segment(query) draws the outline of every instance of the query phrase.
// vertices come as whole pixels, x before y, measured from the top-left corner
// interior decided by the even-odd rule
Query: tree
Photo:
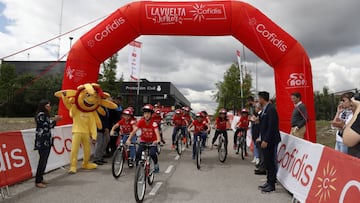
[[[322,92],[316,91],[314,94],[315,103],[316,119],[319,120],[330,120],[333,118],[334,110],[336,107],[334,103],[334,101],[335,99],[333,94],[329,94],[329,88],[324,86]]]
[[[240,74],[240,70],[237,64],[232,64],[227,70],[224,74],[223,80],[216,83],[217,92],[213,95],[213,99],[218,103],[218,109],[223,108],[235,110],[235,111],[242,108],[242,104],[245,104],[245,99],[252,94],[250,90],[251,88],[252,79],[251,75],[247,72],[244,73],[242,88],[243,90],[243,98],[241,98],[241,93]]]
[[[99,81],[98,81],[103,90],[112,94],[117,92],[118,86],[116,83],[116,72],[118,60],[118,54],[116,53],[107,60],[106,61],[102,63],[103,68],[102,70],[102,74],[99,78]]]
[[[9,102],[10,96],[9,98],[10,91],[15,83],[15,81],[17,77],[15,66],[9,64],[3,63],[0,68],[0,106],[4,105],[4,104]]]

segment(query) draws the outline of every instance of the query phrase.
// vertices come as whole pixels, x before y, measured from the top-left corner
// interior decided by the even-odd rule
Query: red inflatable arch
[[[274,69],[275,77],[277,107],[280,119],[280,129],[285,132],[289,132],[290,128],[291,110],[293,106],[290,99],[290,94],[295,91],[300,92],[308,109],[309,115],[308,135],[306,139],[316,142],[314,104],[311,66],[307,55],[303,48],[297,41],[258,10],[246,3],[237,1],[179,2],[162,2],[140,1],[127,4],[117,10],[91,30],[81,37],[72,47],[68,56],[62,85],[62,89],[73,89],[84,83],[97,81],[100,64],[116,52],[141,35],[176,35],[199,36],[222,36],[231,35],[240,41]],[[65,116],[61,124],[72,123],[65,108],[60,102],[59,114]]]

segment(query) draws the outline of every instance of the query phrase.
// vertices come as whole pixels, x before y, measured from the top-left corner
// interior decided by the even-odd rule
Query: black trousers
[[[149,154],[152,159],[154,162],[154,164],[157,164],[158,163],[157,150],[157,146],[150,146],[150,154]],[[141,158],[142,152],[147,149],[146,148],[145,146],[140,144],[137,150],[136,155],[136,163],[138,163]]]
[[[267,183],[274,187],[275,187],[276,177],[277,169],[276,171],[275,158],[276,160],[275,153],[276,147],[274,144],[270,144],[270,142],[267,147],[268,148],[263,148],[264,161],[267,172]]]
[[[233,142],[235,146],[237,143],[237,137],[238,133],[242,132],[243,133],[242,136],[245,136],[245,140],[247,135],[247,130],[243,128],[237,128],[234,134],[234,139],[233,137],[234,142]]]
[[[112,155],[115,151],[117,147],[116,144],[118,137],[119,136],[110,136],[110,138],[107,148],[106,153]]]
[[[221,132],[224,136],[225,140],[226,147],[228,143],[228,139],[227,132],[226,130],[218,130],[218,128],[215,132],[214,136],[212,140],[212,144],[214,144],[218,137]]]
[[[39,161],[35,178],[35,183],[41,183],[43,180],[43,175],[44,175],[47,163],[51,148],[49,147],[50,148],[40,149],[38,150],[39,156]]]

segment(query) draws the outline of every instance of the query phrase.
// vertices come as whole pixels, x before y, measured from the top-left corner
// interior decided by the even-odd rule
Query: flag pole
[[[238,65],[239,70],[240,74],[240,86],[241,102],[241,108],[244,108],[243,91],[243,77],[242,70],[241,59],[241,55],[239,50],[236,50],[237,53]]]
[[[142,43],[137,41],[132,41],[130,44],[133,48],[129,56],[129,64],[131,68],[131,77],[130,75],[131,80],[135,81],[137,82],[136,99],[134,109],[135,107],[135,114],[138,115],[140,114],[139,106],[140,86],[140,82],[141,82],[140,78],[141,64],[140,62],[142,50],[141,47],[142,47]]]

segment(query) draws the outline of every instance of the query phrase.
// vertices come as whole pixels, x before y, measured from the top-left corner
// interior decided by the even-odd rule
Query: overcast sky
[[[257,8],[301,43],[309,54],[312,66],[314,89],[319,91],[326,85],[333,92],[359,87],[360,69],[360,28],[359,24],[360,16],[360,0],[274,0],[270,1],[258,0],[248,0],[247,2]],[[150,81],[171,81],[189,99],[195,111],[204,110],[213,112],[217,104],[210,98],[215,90],[215,83],[223,78],[224,73],[236,59],[235,49],[242,50],[242,44],[231,36],[223,37],[198,37],[150,36],[142,36],[137,39],[143,43],[141,62],[141,77],[146,78]],[[33,0],[29,2],[21,0],[0,0],[0,58],[32,46],[78,27],[91,21],[110,14],[130,1],[126,0],[63,0],[63,9],[61,22],[61,0]],[[73,43],[100,21],[99,21],[41,46],[5,59],[6,60],[55,60],[69,51],[70,45],[69,36],[73,37]],[[259,59],[250,51],[245,49],[246,63],[247,69],[252,72],[255,80],[255,68],[257,63],[258,71],[258,89],[270,91],[274,95],[274,86],[273,69]],[[130,74],[128,62],[129,47],[125,47],[119,51],[118,76],[124,74],[125,79],[129,79]],[[60,43],[60,53],[58,48]]]

